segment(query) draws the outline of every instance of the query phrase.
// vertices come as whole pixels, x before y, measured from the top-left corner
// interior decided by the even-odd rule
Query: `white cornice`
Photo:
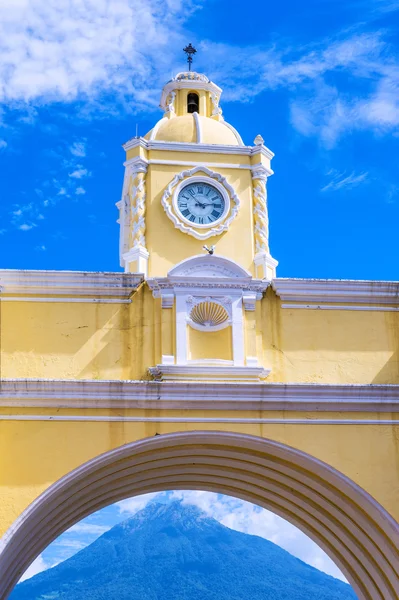
[[[135,409],[198,410],[290,411],[339,412],[399,412],[399,385],[336,385],[314,384],[250,383],[241,383],[201,382],[200,388],[196,382],[177,382],[92,380],[3,379],[0,389],[0,407],[49,408]]]
[[[298,279],[291,279],[277,278],[272,281],[272,286],[277,295],[285,302],[315,302],[369,304],[384,304],[399,305],[399,282],[377,281],[336,280]]]
[[[127,301],[131,295],[144,280],[143,276],[139,274],[127,273],[99,272],[15,270],[0,270],[0,300],[7,300],[11,295],[15,300],[28,301],[41,301],[31,296],[42,296],[44,301],[50,297],[52,301],[60,301],[64,296],[66,301],[72,300],[91,300],[103,297],[107,300],[120,301]]]
[[[254,178],[257,172],[262,168],[262,173],[267,177],[274,174],[273,170],[267,168],[259,164],[254,165],[246,164],[227,163],[217,162],[205,162],[195,159],[188,161],[165,159],[145,159],[141,157],[135,157],[124,162],[124,166],[135,168],[139,163],[149,165],[165,165],[190,167],[199,166],[228,169],[240,169],[251,170]],[[121,200],[116,205],[120,207]]]
[[[250,382],[257,381],[261,378],[266,378],[271,370],[260,367],[242,366],[209,364],[204,362],[203,364],[169,365],[158,365],[149,369],[149,371],[156,381],[192,381],[198,383],[205,381],[210,381],[214,382],[223,381]]]
[[[266,146],[246,146],[198,143],[194,142],[171,142],[152,140],[149,141],[142,137],[136,138],[136,137],[127,141],[123,146],[124,150],[127,151],[139,147],[151,151],[151,150],[174,151],[187,153],[188,152],[226,154],[233,154],[247,156],[254,156],[259,155],[271,159],[275,156]]]

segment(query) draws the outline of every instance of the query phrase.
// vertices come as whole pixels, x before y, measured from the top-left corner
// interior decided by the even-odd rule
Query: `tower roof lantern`
[[[210,80],[206,75],[192,71],[188,71],[186,72],[180,72],[165,85],[162,91],[160,102],[160,108],[166,111],[168,104],[167,100],[170,94],[179,90],[189,90],[209,92],[219,99],[222,92],[222,89]]]

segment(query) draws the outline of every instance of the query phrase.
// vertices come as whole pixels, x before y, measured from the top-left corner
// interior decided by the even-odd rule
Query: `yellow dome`
[[[170,118],[165,117],[159,121],[155,126],[145,137],[147,140],[151,140],[183,143],[187,142],[209,144],[216,144],[240,146],[243,145],[242,139],[236,130],[229,124],[224,121],[220,121],[194,113],[181,116],[177,116]]]

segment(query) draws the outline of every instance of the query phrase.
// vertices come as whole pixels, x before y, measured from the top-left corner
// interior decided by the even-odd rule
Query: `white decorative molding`
[[[389,304],[394,307],[399,305],[399,282],[375,281],[335,280],[277,278],[272,281],[272,286],[277,295],[285,302],[306,302],[310,301],[314,303],[343,303],[347,305],[352,303],[357,305],[366,304],[380,304],[382,305]]]
[[[131,263],[135,263],[137,272],[143,274],[145,278],[148,274],[148,269],[149,253],[146,248],[140,245],[135,245],[135,246],[128,251],[129,252],[124,253],[122,257],[124,262],[126,272],[129,272],[129,266]]]
[[[262,294],[254,291],[243,292],[243,303],[246,311],[255,311],[256,303],[256,301],[261,299],[262,298]]]
[[[319,304],[315,304],[283,303],[280,308],[287,309],[296,309],[319,310],[331,310],[354,311],[364,311],[387,312],[399,312],[399,307],[383,306],[373,306],[363,305],[363,306],[351,304],[344,305],[340,304],[331,305]]]
[[[116,204],[120,211],[120,262],[126,273],[131,271],[131,263],[134,263],[133,268],[134,272],[142,272],[146,277],[148,270],[148,264],[149,256],[146,246],[145,233],[146,227],[145,216],[146,206],[145,177],[148,166],[147,161],[138,156],[126,163],[125,174],[121,200]]]
[[[196,383],[113,380],[3,379],[0,388],[0,408],[81,408],[102,409],[199,410],[270,411],[328,412],[351,413],[362,412],[399,413],[399,385],[372,385],[350,384],[346,385],[307,383],[300,384],[260,383],[202,382],[200,394]],[[165,364],[173,364],[171,356]]]
[[[0,270],[0,297],[2,301],[8,300],[25,301],[50,302],[72,301],[86,302],[100,301],[102,297],[114,301],[128,301],[132,294],[144,280],[141,274],[99,272],[59,271],[50,271]],[[35,299],[34,295],[41,296]]]
[[[266,185],[269,174],[269,170],[262,165],[258,165],[252,169],[253,191],[254,236],[254,241],[255,255],[254,259],[255,271],[258,277],[270,280],[274,279],[276,275],[276,269],[278,262],[271,257],[269,249],[269,223],[267,201],[267,190]]]
[[[248,292],[256,292],[260,297],[270,285],[269,281],[253,279],[251,273],[243,268],[234,261],[218,255],[201,254],[183,260],[170,270],[167,277],[155,278],[149,278],[147,282],[155,297],[161,297],[165,294],[172,294],[179,290],[183,290],[188,294],[196,295],[196,290],[201,290],[202,294],[214,296],[216,289],[221,296],[229,294],[235,291],[241,294]]]
[[[257,275],[265,279],[270,281],[274,279],[276,275],[276,269],[278,265],[278,261],[273,258],[269,253],[265,252],[261,252],[255,255],[254,260],[255,270]]]
[[[201,381],[224,381],[253,382],[267,377],[271,370],[266,370],[261,367],[235,366],[233,364],[219,365],[212,364],[208,361],[204,361],[202,364],[198,362],[196,364],[192,363],[184,365],[158,365],[149,369],[149,371],[156,381],[192,381],[196,382]]]
[[[225,177],[205,167],[199,166],[182,172],[176,175],[166,188],[161,200],[162,205],[168,218],[173,222],[175,228],[200,240],[204,240],[227,231],[231,223],[237,215],[240,203],[233,187],[227,181]],[[210,185],[215,185],[225,198],[226,207],[230,205],[230,211],[218,225],[202,230],[185,224],[180,217],[176,209],[176,196],[183,182],[188,181],[196,175],[196,181],[200,180]],[[203,173],[202,178],[198,174]]]
[[[24,302],[49,303],[87,303],[110,304],[127,304],[131,303],[131,298],[96,298],[74,297],[37,297],[15,296],[6,296],[4,297],[0,295],[0,302],[17,302],[15,301]]]
[[[123,422],[146,423],[176,423],[199,424],[203,423],[212,424],[256,424],[279,425],[341,425],[394,426],[399,426],[399,419],[367,419],[363,418],[355,419],[344,419],[296,418],[273,418],[251,417],[247,418],[221,417],[163,417],[133,416],[125,415],[121,416],[107,415],[65,415],[53,414],[39,415],[25,414],[3,415],[0,415],[0,421],[50,421],[73,422]],[[239,381],[243,381],[241,377]]]
[[[267,189],[266,191],[267,172],[263,169],[252,170],[253,190],[253,197],[254,207],[253,211],[254,217],[254,238],[255,254],[266,253],[264,254],[269,254],[269,224],[267,204]]]
[[[165,112],[166,114],[170,113],[170,116],[175,113],[175,103],[176,93],[175,91],[171,91],[166,100]]]
[[[215,92],[210,92],[210,97],[212,105],[212,116],[218,117],[222,117],[222,110],[220,106],[219,105],[220,98],[220,94],[214,93]]]
[[[203,296],[197,297],[193,296],[189,296],[185,299],[188,306],[187,323],[193,328],[202,331],[217,331],[225,328],[231,325],[232,321],[232,301],[230,297],[221,297]]]
[[[193,365],[189,360],[187,329],[187,325],[203,331],[216,331],[231,325],[231,337],[233,360],[229,363],[223,362],[223,369],[230,373],[232,368],[249,368],[245,355],[244,322],[243,309],[253,311],[257,300],[261,299],[270,282],[261,280],[254,280],[249,272],[232,260],[215,255],[203,254],[186,259],[170,270],[167,277],[159,278],[148,278],[147,283],[156,298],[162,298],[162,307],[167,308],[172,307],[175,298],[176,313],[175,335],[176,343],[176,363],[170,373],[170,377],[179,377],[177,368]],[[219,304],[227,313],[227,318],[211,327],[192,318],[193,307],[206,302]],[[204,372],[209,369],[209,378],[213,378],[217,372],[214,360],[209,359],[200,365]],[[251,367],[255,371],[247,371],[257,377],[266,372],[260,366],[256,366],[252,363]],[[239,370],[243,377],[247,380],[246,371]],[[151,372],[155,376],[158,372],[155,366]],[[189,371],[182,371],[185,379]]]
[[[196,131],[196,138],[197,143],[202,143],[202,134],[201,121],[199,116],[197,112],[193,112],[192,115],[194,120]]]
[[[225,154],[230,154],[253,157],[258,155],[270,160],[274,157],[274,153],[264,146],[242,146],[222,144],[199,144],[195,142],[178,142],[155,140],[148,140],[143,137],[138,138],[134,137],[126,142],[123,146],[124,150],[127,151],[139,147],[148,150],[152,150],[173,151],[180,152],[185,154],[190,152],[222,155]],[[231,127],[230,125],[224,122],[225,125]],[[269,171],[269,176],[273,173]]]
[[[162,365],[173,365],[175,361],[175,359],[173,355],[162,355]]]

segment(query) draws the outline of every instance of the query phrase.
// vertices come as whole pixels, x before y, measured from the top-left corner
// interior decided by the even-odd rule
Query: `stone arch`
[[[270,440],[236,433],[191,431],[147,438],[112,450],[91,460],[54,483],[29,506],[2,538],[0,548],[0,599],[5,600],[24,571],[46,546],[66,529],[89,514],[111,503],[142,493],[172,489],[198,489],[223,493],[250,501],[269,509],[297,526],[314,540],[338,565],[351,583],[360,600],[393,600],[399,598],[399,526],[382,507],[352,481],[328,465],[300,451]]]

